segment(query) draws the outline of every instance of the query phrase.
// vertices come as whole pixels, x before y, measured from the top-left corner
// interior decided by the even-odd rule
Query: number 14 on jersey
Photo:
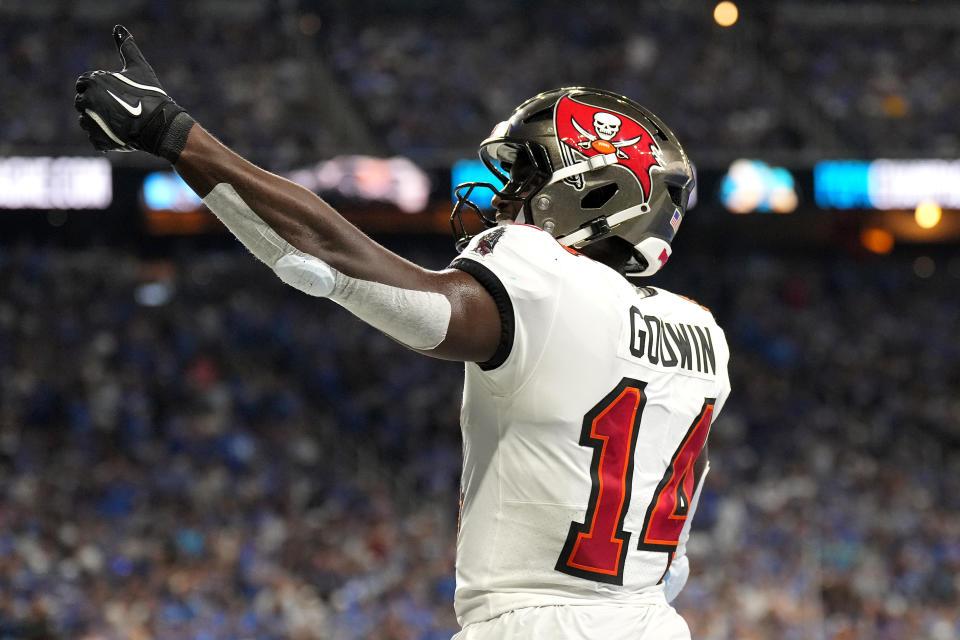
[[[584,522],[572,522],[563,548],[555,568],[563,573],[595,581],[621,585],[631,534],[624,530],[624,522],[630,506],[635,453],[645,401],[645,382],[625,378],[584,416],[580,445],[594,448],[591,466],[592,486]],[[713,415],[715,399],[708,398],[681,441],[648,503],[644,521],[638,536],[637,549],[666,552],[672,555],[676,549],[689,509],[695,486],[694,465],[706,441]]]

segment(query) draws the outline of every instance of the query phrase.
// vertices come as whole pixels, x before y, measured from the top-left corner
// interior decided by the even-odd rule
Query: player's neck
[[[632,248],[625,242],[619,238],[611,237],[594,243],[580,249],[580,252],[590,258],[608,266],[619,273],[624,274],[627,266],[633,256]]]

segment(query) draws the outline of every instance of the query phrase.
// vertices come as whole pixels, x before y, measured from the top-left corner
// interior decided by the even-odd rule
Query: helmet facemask
[[[541,146],[529,141],[515,141],[502,140],[481,146],[480,156],[485,166],[502,183],[499,188],[491,183],[483,182],[462,183],[455,188],[456,203],[450,219],[458,251],[462,251],[471,238],[465,227],[462,216],[465,209],[476,214],[487,228],[510,222],[536,224],[526,211],[532,198],[548,180],[551,174],[548,154]],[[516,204],[508,208],[518,212],[514,217],[506,216],[492,206],[485,208],[476,204],[474,193],[477,189],[489,191],[491,200],[495,197],[503,202]]]

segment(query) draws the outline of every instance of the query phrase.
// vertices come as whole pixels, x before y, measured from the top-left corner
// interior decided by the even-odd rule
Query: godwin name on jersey
[[[636,288],[609,267],[567,250],[541,229],[522,225],[498,226],[476,237],[451,265],[473,275],[492,295],[500,310],[502,333],[497,353],[486,363],[467,363],[461,422],[464,447],[461,524],[458,540],[455,606],[461,625],[485,620],[520,607],[604,602],[608,604],[663,601],[661,582],[676,549],[683,526],[694,510],[693,464],[702,449],[711,424],[729,394],[728,349],[724,335],[709,312],[689,300],[657,288]]]

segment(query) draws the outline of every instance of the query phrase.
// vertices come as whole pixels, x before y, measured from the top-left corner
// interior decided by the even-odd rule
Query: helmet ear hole
[[[668,184],[667,189],[669,196],[671,200],[676,207],[684,208],[682,201],[683,195],[683,191],[682,187],[675,185]]]
[[[592,189],[581,198],[581,208],[586,209],[598,209],[603,207],[619,191],[619,186],[615,183],[609,183]]]

